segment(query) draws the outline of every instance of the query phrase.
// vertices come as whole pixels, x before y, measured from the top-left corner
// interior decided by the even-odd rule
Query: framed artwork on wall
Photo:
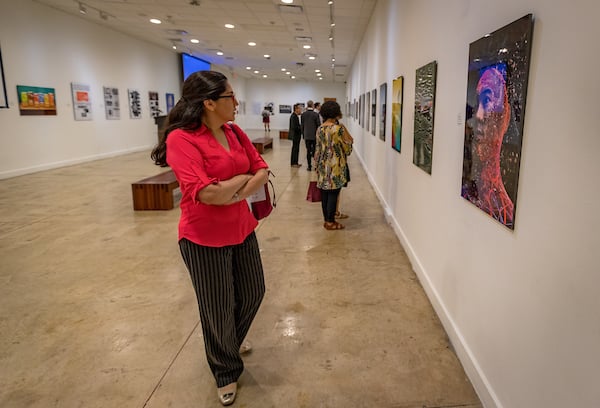
[[[161,112],[159,106],[159,99],[158,92],[150,91],[148,92],[149,100],[149,105],[151,117],[154,118],[160,116]]]
[[[103,89],[104,100],[106,120],[120,120],[120,111],[119,92],[118,88],[114,87],[110,87],[104,86]]]
[[[376,134],[376,124],[377,98],[377,91],[378,90],[374,89],[371,92],[371,132],[374,137]]]
[[[75,83],[71,83],[71,89],[73,106],[74,118],[77,121],[88,121],[93,119],[92,107],[91,105],[90,86],[88,85]]]
[[[6,84],[4,75],[2,58],[1,47],[0,50],[0,108],[8,108],[8,101],[7,97]]]
[[[470,44],[464,138],[463,168],[461,196],[510,229],[514,229],[515,212],[521,153],[527,88],[528,83],[533,25],[533,15],[529,14],[489,34]]]
[[[438,62],[434,61],[416,70],[414,120],[413,163],[430,175],[432,171],[432,159],[434,128],[435,98],[437,65]]]
[[[392,148],[398,152],[401,152],[402,121],[403,107],[403,76],[400,76],[392,81],[392,133],[391,142]]]
[[[386,112],[387,90],[387,83],[380,84],[380,118],[379,122],[380,126],[379,131],[379,138],[383,141],[385,141],[386,133]]]
[[[370,96],[370,92],[367,91],[365,95],[364,115],[365,125],[365,130],[368,132],[370,129],[371,106]]]
[[[53,88],[16,85],[19,104],[20,115],[24,116],[35,115],[56,115],[57,113],[56,106],[55,89]]]
[[[141,118],[141,112],[142,114],[141,105],[141,96],[139,91],[135,89],[128,89],[129,109],[131,119],[137,119]]]
[[[174,94],[172,93],[166,93],[165,95],[166,101],[167,115],[169,114],[171,110],[174,106]]]

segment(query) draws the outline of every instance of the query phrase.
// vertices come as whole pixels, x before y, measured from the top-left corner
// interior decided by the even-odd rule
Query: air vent
[[[301,42],[312,42],[312,37],[304,36],[296,36],[295,39],[296,41]]]
[[[302,6],[290,5],[283,5],[279,4],[279,9],[282,14],[302,14],[303,10]]]
[[[177,42],[182,42],[184,41],[180,38],[168,38],[167,40],[170,42],[176,43]]]

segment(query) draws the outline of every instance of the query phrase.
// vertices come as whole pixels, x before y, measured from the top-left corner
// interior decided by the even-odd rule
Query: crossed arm
[[[205,204],[212,205],[229,205],[242,200],[254,193],[268,181],[268,174],[267,169],[260,169],[254,175],[250,174],[243,174],[237,175],[227,180],[223,180],[216,184],[212,184],[207,186],[198,192],[198,200]]]

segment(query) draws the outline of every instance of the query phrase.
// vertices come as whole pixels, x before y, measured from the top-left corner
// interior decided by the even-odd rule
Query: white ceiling
[[[292,4],[286,5],[279,0],[39,0],[35,1],[131,36],[171,49],[175,45],[178,52],[185,52],[215,64],[230,67],[236,74],[247,78],[267,75],[269,79],[288,79],[293,75],[302,80],[318,80],[314,69],[320,69],[324,80],[342,82],[346,80],[349,68],[358,49],[377,0],[334,0],[333,5],[328,5],[329,0],[293,0]],[[336,25],[333,29],[333,41],[328,40],[332,31],[331,17]],[[160,19],[162,24],[153,24],[148,21],[152,18]],[[308,60],[307,53],[317,55],[315,60]],[[226,23],[235,24],[234,30],[225,28]],[[80,13],[80,5],[87,10],[86,14]],[[253,48],[247,44],[253,40],[257,45]],[[198,44],[190,43],[191,38],[199,40]],[[307,50],[302,47],[307,43],[312,47]],[[291,73],[287,76],[281,68],[285,68]],[[225,54],[219,57],[216,50],[220,50]],[[270,59],[263,58],[263,54],[270,54]],[[259,70],[260,74],[254,74],[253,70]],[[246,70],[247,66],[253,67],[251,71]]]

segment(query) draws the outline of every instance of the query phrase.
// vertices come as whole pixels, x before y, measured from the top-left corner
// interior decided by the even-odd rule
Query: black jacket
[[[292,140],[296,138],[300,139],[302,135],[302,130],[298,116],[294,113],[292,113],[290,117],[289,124],[289,131],[288,138]]]
[[[302,133],[305,140],[316,140],[316,132],[320,124],[320,119],[318,113],[311,109],[307,109],[301,116],[301,123]]]

